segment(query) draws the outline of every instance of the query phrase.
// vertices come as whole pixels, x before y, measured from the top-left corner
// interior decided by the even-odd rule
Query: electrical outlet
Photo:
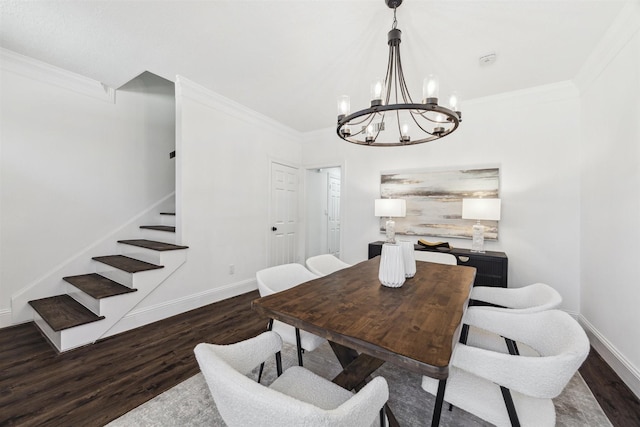
[[[231,275],[235,274],[235,266],[234,264],[230,264],[229,267],[229,274]]]

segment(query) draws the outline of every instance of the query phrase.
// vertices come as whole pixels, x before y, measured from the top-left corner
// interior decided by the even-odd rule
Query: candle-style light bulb
[[[457,92],[454,92],[450,95],[449,100],[449,107],[452,111],[456,112],[459,111],[459,96]]]
[[[375,80],[371,85],[371,106],[377,106],[382,105],[382,101],[384,89],[384,84],[383,80]]]
[[[372,123],[368,125],[366,129],[366,136],[365,141],[368,142],[373,142],[374,140],[374,135],[375,127]]]
[[[337,100],[338,114],[339,120],[350,113],[350,97],[346,95],[341,95],[343,96],[339,96]]]
[[[410,127],[408,123],[406,122],[402,122],[400,128],[401,136],[400,140],[402,141],[400,142],[409,142],[410,140],[409,131],[410,133]]]
[[[430,74],[424,79],[423,84],[423,103],[428,104],[437,104],[438,99],[439,87],[439,81],[436,75]]]

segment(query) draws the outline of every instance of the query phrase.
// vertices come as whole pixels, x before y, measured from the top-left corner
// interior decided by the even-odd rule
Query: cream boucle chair
[[[469,324],[524,343],[539,352],[540,357],[527,357],[496,352],[459,343],[455,347],[450,366],[444,400],[498,426],[512,426],[507,407],[510,395],[521,426],[555,426],[555,411],[552,399],[559,395],[585,359],[589,351],[589,340],[580,325],[567,313],[557,310],[550,310],[537,313],[517,314],[498,312],[486,307],[478,307],[465,317]],[[428,377],[423,377],[422,388],[435,396],[438,386],[438,381]]]
[[[319,255],[308,258],[306,261],[307,268],[313,273],[319,276],[325,276],[330,274],[336,271],[344,269],[350,267],[351,265],[344,262],[339,259],[331,254],[322,254],[324,255]]]
[[[472,287],[470,297],[472,304],[476,301],[493,304],[492,310],[517,314],[534,313],[556,308],[562,303],[562,297],[557,291],[548,285],[541,283],[537,283],[518,288],[504,288],[481,286]],[[532,356],[537,354],[525,346],[504,340],[499,336],[477,328],[470,328],[466,340],[467,344],[474,346],[503,352],[509,350],[513,353]],[[471,305],[466,312],[473,312],[477,307]],[[507,348],[512,345],[511,349]]]
[[[260,384],[245,375],[268,357],[281,350],[282,340],[275,332],[269,331],[248,340],[229,345],[198,344],[194,350],[199,365],[221,417],[229,427],[262,426],[266,427],[273,426],[372,426],[388,398],[388,386],[384,377],[376,377],[356,394],[352,393],[325,379],[303,368],[296,366],[289,368],[268,387]]]
[[[455,256],[451,254],[438,252],[416,250],[414,252],[414,256],[417,261],[424,261],[428,262],[444,264],[453,265],[457,265],[457,260]]]
[[[272,267],[261,270],[256,273],[256,278],[260,295],[262,297],[286,290],[308,281],[320,277],[312,273],[303,266],[296,263],[291,263]],[[278,333],[282,338],[286,342],[297,346],[299,366],[303,366],[302,355],[302,348],[306,351],[312,351],[326,341],[322,338],[284,323],[276,320],[270,323],[270,329]]]

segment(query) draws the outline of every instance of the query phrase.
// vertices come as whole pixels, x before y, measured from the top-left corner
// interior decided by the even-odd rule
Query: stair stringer
[[[36,313],[34,320],[48,338],[61,353],[78,347],[93,343],[99,339],[128,313],[158,287],[182,265],[186,262],[186,249],[182,250],[168,251],[158,253],[158,264],[165,268],[134,273],[128,273],[95,261],[95,272],[119,283],[138,290],[134,292],[101,299],[98,303],[98,315],[105,316],[105,319],[56,332],[47,326],[43,328],[41,324],[45,323]],[[68,294],[90,309],[94,309],[83,300],[78,299],[77,291]]]

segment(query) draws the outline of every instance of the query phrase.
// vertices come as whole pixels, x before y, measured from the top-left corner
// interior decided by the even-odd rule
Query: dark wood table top
[[[475,268],[417,261],[417,273],[400,288],[390,288],[381,285],[378,279],[379,256],[327,276],[307,282],[285,291],[254,300],[251,307],[259,313],[284,322],[365,354],[396,364],[412,371],[438,379],[447,379],[448,367],[454,344],[459,339],[462,316],[466,308],[475,277]]]

